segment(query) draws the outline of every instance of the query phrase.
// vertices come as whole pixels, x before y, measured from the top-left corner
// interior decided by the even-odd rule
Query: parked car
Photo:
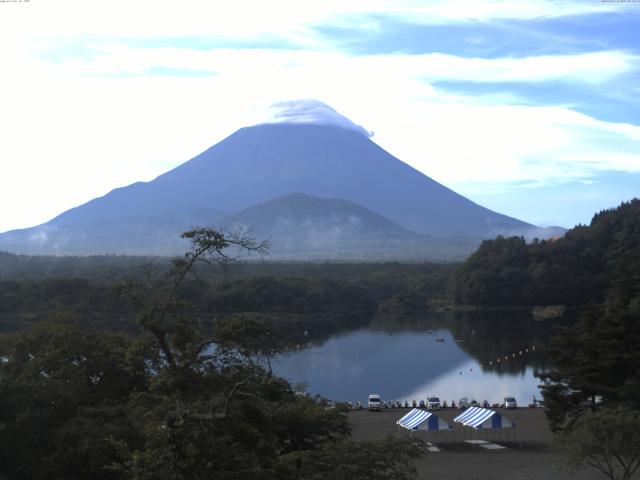
[[[478,402],[474,399],[473,399],[469,401],[467,397],[462,397],[464,398],[461,398],[458,404],[458,408],[462,410],[466,409],[466,408],[474,406],[478,406]]]
[[[382,406],[382,401],[379,394],[370,394],[368,400],[368,410],[371,411],[380,411]]]
[[[441,407],[441,403],[439,397],[432,396],[427,398],[427,408],[430,410],[439,410]]]
[[[517,403],[515,398],[513,397],[505,397],[504,402],[504,408],[507,409],[517,409]]]

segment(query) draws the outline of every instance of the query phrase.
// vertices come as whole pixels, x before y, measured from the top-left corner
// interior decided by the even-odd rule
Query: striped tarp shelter
[[[431,412],[418,409],[413,409],[397,421],[398,426],[412,431],[419,430],[432,431],[451,430],[450,425]]]
[[[514,432],[517,440],[521,447],[515,423],[505,418],[498,412],[484,408],[478,407],[470,407],[453,419],[453,421],[469,427],[473,429],[475,440],[465,440],[468,442],[478,442],[477,437],[478,432],[484,429],[490,429],[490,431],[498,433],[501,439],[503,432],[507,433],[507,440],[509,436],[509,432]]]
[[[453,421],[475,429],[486,428],[491,429],[510,428],[514,428],[515,424],[501,415],[501,414],[493,410],[479,407],[470,407],[453,419]]]

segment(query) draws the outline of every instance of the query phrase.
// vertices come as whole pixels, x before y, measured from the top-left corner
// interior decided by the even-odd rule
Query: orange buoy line
[[[503,360],[500,356],[495,360],[496,365],[497,364],[501,363],[502,360],[506,361],[510,359],[511,358],[516,358],[517,356],[521,356],[526,353],[535,352],[536,348],[535,346],[531,346],[530,348],[528,347],[524,348],[524,350],[519,350],[516,355],[516,353],[515,352],[510,355],[504,355]],[[493,367],[494,361],[489,361],[488,365]]]

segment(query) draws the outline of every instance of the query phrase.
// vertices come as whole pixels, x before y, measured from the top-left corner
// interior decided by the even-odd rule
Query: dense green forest
[[[231,242],[218,232],[203,229],[188,233],[194,248],[183,258],[175,258],[170,269],[160,276],[145,275],[126,279],[109,290],[86,281],[68,279],[30,283],[4,282],[3,296],[14,299],[13,308],[31,308],[19,302],[33,300],[33,306],[54,309],[48,320],[0,338],[0,475],[14,479],[91,479],[118,480],[219,478],[224,479],[341,479],[410,479],[416,475],[411,460],[423,452],[421,441],[405,440],[358,443],[350,441],[347,417],[322,403],[296,394],[286,381],[273,375],[259,360],[290,348],[293,340],[287,324],[275,323],[267,312],[290,307],[302,312],[368,305],[359,291],[329,282],[280,282],[261,277],[223,285],[213,292],[195,276],[197,264],[216,264]],[[138,335],[91,329],[83,317],[96,304],[118,307],[120,314],[132,314]],[[243,310],[262,304],[261,311],[227,315],[204,329],[196,306],[187,299],[204,302],[205,294],[217,295],[225,314],[244,304]],[[309,306],[289,304],[300,294],[309,300]],[[78,307],[72,314],[62,312],[59,305]],[[282,295],[282,301],[270,301],[272,295]],[[248,242],[239,246],[251,250],[254,243]]]
[[[640,258],[640,200],[635,199],[614,209],[602,211],[594,216],[589,226],[578,226],[568,231],[564,237],[554,240],[527,243],[520,237],[505,238],[501,237],[483,242],[476,252],[467,259],[454,274],[449,289],[449,299],[457,304],[496,306],[501,305],[519,305],[523,306],[560,304],[572,306],[603,302],[607,291],[616,272],[622,265],[633,264],[637,266]]]
[[[194,248],[182,258],[113,257],[55,258],[0,254],[0,323],[5,333],[0,338],[0,472],[7,478],[181,479],[211,477],[213,467],[217,478],[338,478],[409,479],[416,473],[410,461],[423,451],[419,443],[389,440],[375,443],[351,443],[346,417],[297,393],[267,368],[270,356],[291,348],[309,326],[320,339],[344,328],[363,325],[385,328],[385,317],[400,317],[406,322],[417,321],[426,310],[454,303],[495,307],[563,304],[581,307],[577,322],[561,329],[547,347],[552,367],[541,364],[545,408],[552,428],[577,464],[589,455],[589,450],[575,450],[597,423],[619,417],[635,422],[640,405],[639,353],[640,327],[640,200],[635,200],[594,216],[591,226],[576,227],[560,240],[526,243],[520,238],[499,238],[486,242],[463,264],[240,263],[231,268],[218,268],[229,243],[220,233],[205,229],[190,233]],[[503,345],[486,345],[484,332],[500,328],[508,345],[511,325],[531,323],[530,315],[508,315],[502,320],[480,320],[464,310],[447,327],[466,340],[464,348],[484,363],[505,349]],[[252,251],[252,242],[240,246]]]
[[[346,262],[330,261],[290,262],[272,261],[267,253],[263,256],[248,256],[233,262],[233,269],[196,269],[198,277],[210,281],[226,280],[256,276],[281,276],[315,278],[325,278],[369,281],[396,280],[403,276],[421,274],[430,269],[447,269],[447,263],[421,262],[402,263],[389,261],[373,262]],[[112,282],[134,274],[146,274],[158,270],[164,271],[171,266],[171,257],[98,255],[94,256],[37,256],[19,255],[0,251],[0,280],[41,280],[47,278],[83,278],[99,282]]]
[[[585,235],[587,245],[599,245],[600,258],[593,260],[600,270],[606,273],[606,287],[590,298],[597,302],[582,307],[575,325],[559,329],[547,347],[553,368],[540,374],[546,414],[559,446],[565,452],[567,465],[573,468],[580,468],[586,465],[594,467],[609,479],[631,479],[640,465],[640,345],[640,259],[638,222],[640,203],[636,200],[613,211],[604,212],[594,217],[594,231]]]
[[[210,327],[215,319],[231,313],[258,311],[284,322],[304,324],[313,323],[315,333],[345,327],[344,323],[367,321],[388,301],[395,302],[394,296],[401,295],[415,285],[427,285],[420,294],[444,299],[446,282],[455,266],[447,264],[410,264],[388,263],[355,264],[335,263],[285,263],[245,262],[235,264],[227,271],[207,265],[194,266],[194,275],[184,280],[176,293],[180,299],[193,305],[202,324]],[[169,259],[136,257],[29,257],[4,254],[0,263],[0,311],[0,330],[9,331],[26,327],[59,311],[69,311],[81,316],[84,326],[133,331],[135,311],[123,300],[118,286],[131,282],[162,283],[171,264]]]
[[[394,315],[420,314],[430,308],[452,304],[483,306],[583,305],[603,302],[616,268],[622,264],[636,264],[640,255],[640,200],[633,200],[614,209],[595,214],[590,226],[577,226],[560,239],[527,243],[521,237],[499,238],[485,241],[463,264],[413,263],[280,263],[254,260],[236,263],[232,269],[194,267],[195,276],[182,284],[179,294],[202,314],[203,323],[232,312],[255,311],[292,317],[361,313],[366,316],[378,311]],[[157,282],[170,266],[170,259],[155,257],[29,257],[0,252],[0,317],[3,330],[25,326],[58,310],[69,310],[81,313],[89,325],[116,327],[129,322],[132,312],[124,307],[113,285],[133,279]]]

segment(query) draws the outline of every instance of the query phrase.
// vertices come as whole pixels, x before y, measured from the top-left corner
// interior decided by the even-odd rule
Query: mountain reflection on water
[[[540,399],[539,382],[533,372],[548,368],[544,347],[551,333],[552,324],[533,322],[527,312],[491,313],[480,314],[439,314],[416,320],[375,319],[367,326],[314,341],[312,331],[309,336],[313,341],[308,348],[277,358],[273,366],[276,373],[295,383],[307,383],[309,392],[340,401],[365,401],[369,393],[378,393],[385,399],[403,400],[424,399],[429,395],[435,395],[448,402],[465,397],[493,403],[501,402],[505,396],[514,396],[522,406],[528,404],[534,395]]]

